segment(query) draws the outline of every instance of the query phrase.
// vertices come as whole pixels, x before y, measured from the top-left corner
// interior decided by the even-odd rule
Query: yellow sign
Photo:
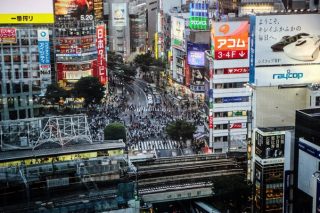
[[[155,52],[154,50],[155,54],[155,59],[158,59],[158,33],[155,33],[154,46],[155,44],[154,48]]]
[[[0,14],[0,24],[53,24],[54,22],[54,15],[49,13],[47,14]]]

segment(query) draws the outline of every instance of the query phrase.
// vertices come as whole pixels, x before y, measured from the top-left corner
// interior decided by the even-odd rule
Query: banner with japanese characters
[[[211,36],[213,40],[212,45],[214,46],[213,50],[213,55],[215,60],[227,60],[244,59],[248,59],[248,36],[249,26],[248,21],[239,21],[235,22],[213,22],[213,28],[211,32],[213,35]]]
[[[53,5],[52,0],[1,0],[0,7],[0,24],[54,24],[54,18]]]
[[[51,82],[51,68],[50,53],[49,34],[49,30],[47,29],[38,29],[38,41],[39,61],[40,76],[41,82],[41,94],[44,95],[46,91],[47,86],[52,83]]]
[[[0,44],[5,44],[16,43],[17,37],[16,32],[16,28],[0,28]]]
[[[251,51],[250,58],[255,61],[250,62],[251,65],[257,67],[264,66],[287,65],[310,64],[320,64],[320,59],[319,55],[320,47],[320,26],[319,22],[320,18],[320,14],[295,14],[291,15],[277,15],[255,16],[251,17],[251,23],[250,34],[254,40],[250,44],[254,51]]]
[[[106,68],[107,70],[106,47],[106,29],[104,24],[100,24],[102,25],[97,25],[96,32],[96,37],[97,57],[97,64],[95,72],[95,76],[99,78],[100,81],[104,86],[107,82],[107,75]]]

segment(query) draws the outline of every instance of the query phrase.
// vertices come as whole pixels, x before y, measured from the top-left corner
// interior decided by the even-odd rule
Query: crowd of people
[[[144,141],[161,140],[164,144],[170,139],[166,133],[166,128],[168,124],[178,119],[183,119],[193,123],[195,125],[202,125],[203,120],[199,114],[197,109],[187,106],[175,105],[171,99],[167,96],[163,96],[161,104],[145,106],[143,110],[136,110],[141,109],[142,105],[136,105],[129,103],[127,99],[120,95],[110,96],[108,101],[103,104],[93,107],[88,113],[88,120],[93,140],[103,140],[104,128],[110,123],[117,121],[125,124],[127,131],[127,145],[129,149],[137,146],[138,142]],[[150,149],[153,149],[152,144],[150,144]]]

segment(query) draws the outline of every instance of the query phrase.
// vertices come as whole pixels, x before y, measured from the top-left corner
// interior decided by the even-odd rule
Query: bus
[[[222,212],[218,210],[212,206],[200,201],[195,201],[193,206],[195,207],[193,208],[195,213],[220,213]]]

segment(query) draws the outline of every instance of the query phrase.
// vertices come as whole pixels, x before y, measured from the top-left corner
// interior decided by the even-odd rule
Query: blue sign
[[[190,3],[189,7],[190,11],[190,16],[197,17],[204,17],[208,18],[208,4],[200,3]]]
[[[241,96],[237,97],[228,97],[222,98],[222,102],[225,103],[241,102],[246,102],[250,99],[249,98],[248,96]]]
[[[49,41],[38,41],[39,58],[39,64],[42,65],[46,64],[50,64],[50,48]]]
[[[287,80],[293,78],[298,79],[303,78],[303,73],[291,73],[290,69],[288,69],[286,73],[280,74],[273,74],[273,79],[283,79]]]
[[[318,150],[300,141],[299,141],[298,145],[299,149],[305,152],[314,157],[319,159],[320,161],[320,150]]]
[[[316,196],[316,213],[320,213],[320,181],[317,177],[317,181]]]
[[[249,67],[250,71],[249,72],[249,83],[255,83],[255,36],[256,20],[256,16],[250,16],[250,50]]]

